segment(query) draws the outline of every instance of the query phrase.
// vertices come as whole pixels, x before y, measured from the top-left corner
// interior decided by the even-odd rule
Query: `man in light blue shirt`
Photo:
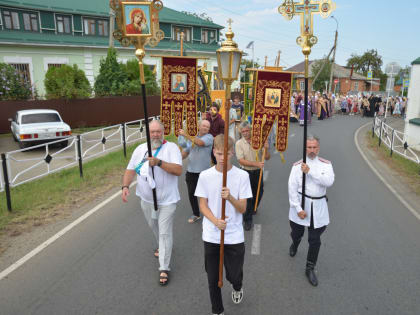
[[[200,219],[200,212],[197,197],[194,195],[200,173],[211,167],[211,153],[213,145],[213,136],[209,134],[210,126],[210,122],[206,120],[202,120],[199,124],[199,131],[197,137],[192,137],[186,134],[182,128],[179,132],[178,144],[182,147],[182,155],[183,159],[188,158],[188,165],[186,175],[186,180],[189,198],[193,213],[193,214],[188,220],[189,223],[193,223]]]

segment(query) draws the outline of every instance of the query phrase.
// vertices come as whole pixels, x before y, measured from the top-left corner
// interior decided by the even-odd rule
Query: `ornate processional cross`
[[[297,40],[298,45],[302,46],[304,53],[310,55],[311,47],[316,44],[318,40],[316,36],[313,35],[313,16],[316,14],[320,14],[322,18],[327,18],[333,10],[335,10],[336,5],[330,0],[313,1],[311,0],[303,0],[299,3],[296,3],[292,0],[286,0],[279,8],[279,13],[283,15],[286,19],[290,20],[296,15],[300,15],[301,19],[301,36],[298,37]]]

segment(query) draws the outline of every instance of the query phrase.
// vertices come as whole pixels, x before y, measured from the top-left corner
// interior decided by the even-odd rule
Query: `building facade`
[[[119,61],[124,62],[135,58],[134,49],[121,47],[118,42],[111,39],[109,2],[105,0],[91,0],[87,1],[77,0],[70,1],[58,0],[9,0],[5,2],[0,2],[0,62],[8,63],[15,67],[41,96],[45,95],[44,81],[45,75],[49,67],[58,67],[63,64],[76,65],[83,70],[92,86],[99,72],[100,60],[105,57],[111,42],[117,48]],[[206,63],[209,70],[217,70],[216,51],[219,47],[220,31],[223,27],[205,19],[164,7],[160,13],[160,28],[165,32],[165,38],[154,48],[146,47],[147,54],[143,62],[156,69],[158,82],[161,77],[161,59],[152,55],[180,55],[180,47],[181,33],[184,32],[184,55],[208,58],[199,60],[199,65]]]
[[[420,151],[420,88],[419,90],[420,82],[420,57],[415,60],[412,63],[410,78],[410,82],[408,90],[408,100],[406,112],[405,125],[405,134],[408,145],[418,151]]]
[[[363,93],[378,92],[380,87],[380,79],[369,80],[364,76],[338,64],[334,64],[333,79],[331,91],[336,94],[345,94],[352,93],[356,94],[361,92]],[[293,89],[298,92],[304,92],[305,79],[303,74],[304,70],[304,62],[302,62],[286,70],[300,73],[294,75],[295,84]],[[312,91],[312,79],[315,75],[312,70],[315,61],[309,61],[309,90]]]

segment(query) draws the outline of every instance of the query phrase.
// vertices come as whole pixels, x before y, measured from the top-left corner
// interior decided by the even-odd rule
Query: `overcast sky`
[[[379,54],[383,57],[384,66],[390,62],[396,62],[404,67],[420,56],[420,0],[406,0],[402,1],[388,0],[336,0],[337,8],[333,14],[338,21],[339,27],[338,45],[336,59],[337,64],[344,65],[352,53],[361,54],[370,49],[377,49]],[[249,42],[255,41],[255,57],[263,65],[266,54],[270,65],[274,63],[278,51],[281,50],[281,65],[288,67],[292,66],[303,61],[303,56],[300,48],[296,43],[296,38],[300,32],[300,18],[296,17],[291,21],[287,21],[278,12],[278,7],[284,1],[259,0],[163,0],[164,5],[175,10],[199,13],[205,13],[211,17],[214,22],[223,26],[227,26],[226,22],[230,17],[235,22],[231,25],[235,34],[235,39],[241,49],[248,53],[251,59],[251,50],[245,48]],[[332,18],[323,19],[317,14],[314,19],[314,33],[319,39],[318,44],[313,48],[310,60],[320,58],[328,54],[334,43],[336,23]]]

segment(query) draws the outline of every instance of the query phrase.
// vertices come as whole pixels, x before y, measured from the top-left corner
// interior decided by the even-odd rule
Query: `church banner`
[[[284,72],[258,70],[256,74],[255,96],[254,103],[252,138],[252,147],[256,150],[261,149],[266,141],[275,122],[277,121],[277,128],[276,147],[278,151],[283,152],[287,149],[288,142],[289,116],[289,111],[291,99],[292,79],[292,73]]]
[[[164,125],[164,134],[167,135],[171,134],[172,126],[172,118],[174,121],[174,132],[177,137],[180,129],[183,129],[184,111],[186,111],[186,117],[187,133],[191,136],[196,136],[198,132],[197,99],[197,59],[185,57],[162,57],[162,82],[161,105],[161,121]]]

